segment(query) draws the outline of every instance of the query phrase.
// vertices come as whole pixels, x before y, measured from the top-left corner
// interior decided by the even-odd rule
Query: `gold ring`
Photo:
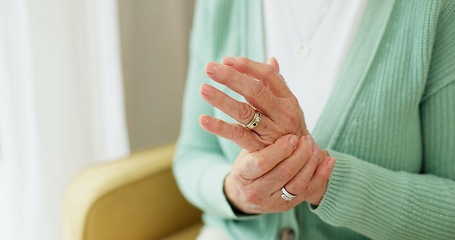
[[[262,118],[262,114],[258,111],[256,110],[254,115],[250,122],[248,124],[244,125],[246,128],[250,129],[250,130],[255,128],[258,125]]]

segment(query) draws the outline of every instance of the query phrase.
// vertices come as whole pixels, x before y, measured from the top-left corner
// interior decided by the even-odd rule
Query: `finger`
[[[240,73],[234,69],[225,65],[220,64],[213,62],[211,62],[206,65],[205,71],[206,70],[207,77],[208,76],[215,81],[226,86],[232,90],[243,96],[247,102],[259,109],[264,113],[270,117],[279,102],[269,89],[263,82],[250,77],[244,74]]]
[[[297,198],[293,200],[289,201],[284,200],[281,196],[282,196],[282,192],[281,189],[276,190],[278,191],[273,192],[273,193],[270,197],[271,202],[270,205],[272,206],[266,206],[267,211],[265,212],[271,212],[271,211],[275,212],[279,212],[288,211],[293,208],[295,207],[305,200],[306,199],[301,199]]]
[[[275,71],[280,72],[279,65],[275,57],[270,58],[267,62],[267,64],[271,65],[275,70]]]
[[[310,158],[312,154],[312,147],[306,142],[305,137],[299,138],[299,142],[294,152],[286,159],[280,162],[270,171],[265,174],[258,180],[253,182],[253,185],[256,185],[257,188],[266,188],[271,193],[280,189],[288,182],[296,176],[299,171],[306,163]]]
[[[312,139],[311,136],[306,136],[307,143],[313,146],[313,151],[311,157],[293,179],[292,179],[284,186],[288,192],[294,195],[299,195],[303,194],[306,190],[312,177],[316,170],[319,164],[322,159],[322,152]]]
[[[262,142],[260,138],[256,133],[245,128],[238,124],[227,123],[219,119],[211,117],[207,115],[201,115],[200,118],[200,124],[206,131],[224,138],[229,140],[237,144],[238,146],[251,152],[264,148],[267,144]]]
[[[279,138],[275,143],[264,148],[256,152],[253,152],[247,155],[241,162],[238,170],[242,178],[248,180],[253,180],[258,178],[267,173],[285,159],[287,159],[293,152],[299,141],[298,137],[294,135],[289,134]]]
[[[317,168],[304,194],[300,195],[308,200],[308,202],[314,205],[319,205],[320,202],[326,190],[330,176],[336,162],[336,159],[332,157],[326,157]]]
[[[247,125],[253,118],[256,110],[250,105],[246,103],[238,101],[232,98],[223,92],[208,84],[202,84],[200,89],[201,95],[209,104],[225,113],[243,125]],[[267,129],[275,129],[270,126],[274,124],[270,119],[263,114],[262,114],[261,119],[257,126],[252,130],[260,134],[264,137],[267,136],[267,132],[262,130]],[[273,140],[277,139],[275,136]],[[270,145],[273,142],[269,142]]]
[[[319,205],[320,200],[325,192],[326,187],[331,173],[333,169],[335,163],[335,159],[331,157],[326,157],[318,166],[310,183],[311,185],[310,189],[316,189],[321,193],[315,197],[311,196],[308,200],[309,192],[306,192],[297,196],[294,200],[288,201],[283,200],[281,196],[282,194],[281,189],[276,190],[270,197],[270,201],[269,206],[265,206],[266,212],[275,211],[287,211],[295,207],[305,200],[309,202],[314,205]]]
[[[279,68],[276,59],[271,60],[270,64],[266,64],[254,61],[247,58],[241,57],[226,57],[222,59],[223,64],[227,65],[231,67],[239,72],[247,75],[253,78],[258,79],[266,83],[272,92],[279,96],[287,96],[291,93],[285,81],[279,73]]]

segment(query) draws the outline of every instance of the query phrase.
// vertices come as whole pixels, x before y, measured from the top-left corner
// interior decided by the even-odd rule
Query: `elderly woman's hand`
[[[200,122],[203,128],[207,131],[228,139],[236,143],[244,149],[251,151],[256,151],[275,142],[280,137],[286,134],[293,134],[299,137],[308,134],[302,110],[297,99],[287,86],[283,78],[280,74],[278,64],[273,57],[268,64],[256,62],[246,58],[238,58],[228,57],[223,59],[223,64],[211,62],[206,65],[206,73],[210,78],[219,83],[224,85],[243,96],[248,103],[238,101],[232,98],[221,91],[208,84],[203,84],[200,89],[202,97],[214,107],[219,109],[242,124],[229,124],[221,120],[210,117],[205,115],[200,117]],[[248,124],[253,118],[255,114],[255,109],[259,110],[262,114],[262,118],[256,127],[251,131],[241,126]]]
[[[239,155],[233,166],[232,170],[225,180],[224,189],[226,195],[231,204],[242,212],[252,214],[278,212],[287,211],[304,201],[318,205],[324,195],[330,174],[336,160],[326,155],[320,154],[321,150],[317,146],[309,135],[299,138],[294,135],[286,135],[279,138],[274,144],[270,145],[259,151],[254,152],[250,152],[243,150]],[[288,200],[283,198],[282,188],[292,194],[296,195],[296,199]]]
[[[233,206],[246,213],[265,213],[283,211],[287,211],[305,200],[313,204],[318,205],[326,189],[327,183],[335,162],[327,153],[319,148],[308,133],[303,114],[297,99],[289,89],[279,72],[278,64],[274,58],[267,64],[255,62],[246,58],[223,58],[223,64],[213,63],[207,63],[206,72],[208,76],[217,82],[224,85],[243,96],[248,103],[240,102],[208,84],[202,84],[201,89],[201,95],[209,103],[233,118],[242,124],[230,124],[219,119],[204,115],[200,119],[202,127],[207,131],[228,139],[236,143],[244,149],[240,154],[234,164],[232,170],[225,180],[224,185],[226,196]],[[254,128],[250,129],[243,127],[254,120],[256,109],[261,112],[262,118]]]

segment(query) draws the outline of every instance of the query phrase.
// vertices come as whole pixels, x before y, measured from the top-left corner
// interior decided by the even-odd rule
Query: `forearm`
[[[226,162],[220,154],[210,150],[198,148],[186,143],[179,143],[178,149],[176,153],[173,169],[175,177],[182,192],[189,201],[205,212],[211,214],[218,215],[224,218],[233,218],[235,215],[232,210],[224,195],[223,188],[224,178],[230,170],[230,164]]]
[[[422,145],[423,149],[422,164],[417,168],[415,173],[399,171],[393,171],[346,154],[331,151],[330,155],[337,158],[337,163],[332,173],[327,191],[320,205],[314,212],[331,225],[347,227],[375,239],[452,239],[455,234],[455,147],[455,139],[453,135],[455,131],[455,83],[453,82],[427,96],[421,105]],[[397,158],[393,162],[410,160]]]
[[[332,173],[326,193],[318,208],[313,211],[324,221],[332,225],[346,227],[374,239],[452,239],[455,234],[455,207],[455,181],[435,176],[392,171],[364,161],[348,155],[330,151],[331,156],[337,157],[337,163]]]

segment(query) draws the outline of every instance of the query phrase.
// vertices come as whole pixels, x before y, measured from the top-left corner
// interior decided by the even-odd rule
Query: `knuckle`
[[[245,57],[239,57],[237,60],[239,67],[240,65],[242,69],[247,70],[249,66],[249,59]]]
[[[298,116],[296,115],[296,111],[292,111],[294,110],[288,108],[284,108],[283,110],[282,108],[282,113],[290,124],[292,124],[292,126],[296,126],[299,120]]]
[[[259,81],[256,81],[252,88],[250,90],[250,96],[254,98],[254,97],[258,97],[263,95],[265,94],[267,89],[263,83]]]
[[[257,190],[255,188],[251,188],[245,191],[245,197],[246,201],[252,204],[258,204],[260,199],[259,200],[259,195]]]
[[[232,140],[235,141],[241,140],[244,136],[245,131],[244,130],[242,126],[236,126],[233,130],[231,134],[232,134]]]
[[[300,109],[300,104],[296,96],[295,95],[291,95],[293,96],[286,98],[287,101],[289,101],[290,105],[294,106],[298,106]]]
[[[292,126],[296,126],[299,120],[297,116],[294,114],[290,112],[287,112],[286,115],[288,118],[288,119],[292,125]]]
[[[253,108],[249,105],[245,103],[242,103],[239,109],[239,116],[241,120],[245,121],[245,123],[251,119],[254,112]]]
[[[269,76],[273,74],[275,74],[275,70],[271,65],[267,64],[265,64],[264,67],[264,74],[265,76]]]
[[[308,181],[299,181],[295,183],[294,182],[295,186],[296,190],[297,188],[296,192],[301,193],[301,192],[305,192],[308,187]]]
[[[259,155],[255,157],[254,161],[254,165],[256,169],[258,169],[263,172],[264,171],[268,170],[268,165],[266,160],[264,156],[260,155]]]
[[[257,165],[257,170],[258,168],[260,172],[264,173],[268,172],[271,168],[269,163],[267,162],[269,161],[259,161],[255,164]]]
[[[308,185],[306,189],[305,194],[307,197],[307,198],[313,195],[316,191],[311,185]]]

